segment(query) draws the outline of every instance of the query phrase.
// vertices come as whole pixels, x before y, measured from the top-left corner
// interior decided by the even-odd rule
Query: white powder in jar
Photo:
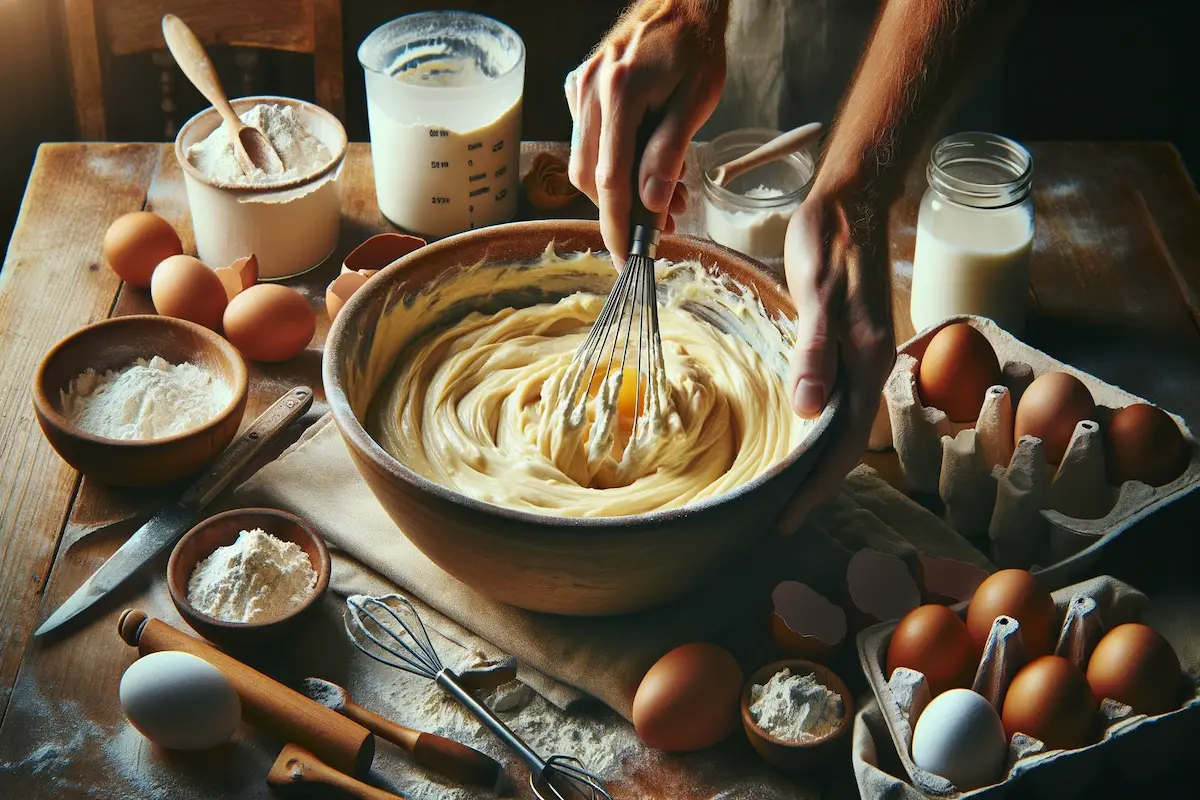
[[[219,548],[197,565],[188,583],[188,601],[200,612],[220,620],[247,623],[264,621],[281,617],[307,600],[315,589],[317,575],[306,553],[295,543],[281,540],[257,528],[250,531],[241,531],[233,544]]]
[[[293,107],[276,104],[259,104],[239,116],[243,122],[263,132],[279,156],[284,168],[284,173],[272,175],[256,168],[249,174],[244,173],[236,157],[232,138],[227,125],[223,123],[203,140],[190,146],[187,152],[188,161],[209,178],[227,183],[251,186],[266,186],[287,181],[314,173],[330,162],[332,157],[327,147],[307,130]]]
[[[766,208],[747,208],[743,210],[730,210],[716,205],[712,199],[705,197],[705,222],[707,235],[715,242],[757,259],[768,259],[782,256],[788,223],[798,204],[791,204]],[[787,193],[782,190],[761,185],[746,192],[743,196],[749,199],[765,200],[783,197]]]
[[[233,397],[232,389],[209,372],[189,362],[175,365],[156,355],[149,360],[139,358],[134,364],[119,371],[110,370],[102,374],[90,369],[78,375],[60,395],[63,414],[68,422],[95,436],[124,440],[148,440],[177,435],[201,426],[215,419],[229,404]]]
[[[822,685],[812,674],[794,675],[786,668],[773,675],[765,685],[755,684],[751,690],[750,714],[763,731],[781,740],[792,742],[800,742],[828,735],[842,722],[844,711],[842,696]]]

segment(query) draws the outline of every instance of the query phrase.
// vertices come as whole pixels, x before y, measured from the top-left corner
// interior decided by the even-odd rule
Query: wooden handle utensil
[[[311,753],[297,745],[288,743],[283,748],[268,774],[267,781],[272,788],[283,789],[300,786],[309,787],[317,785],[333,788],[359,800],[405,800],[402,796],[373,787],[330,767]]]
[[[315,700],[357,722],[379,737],[400,747],[410,754],[415,761],[457,782],[495,788],[502,774],[502,767],[498,762],[485,754],[451,739],[435,734],[420,731],[398,724],[355,703],[345,689],[327,680],[311,678],[305,681],[305,691]]]
[[[820,123],[812,122],[782,134],[747,154],[718,167],[713,173],[712,181],[719,186],[724,186],[732,179],[752,169],[806,148],[820,136],[823,127]]]
[[[293,742],[310,751],[339,771],[354,774],[366,774],[374,757],[375,738],[366,728],[268,677],[206,643],[138,610],[128,609],[119,617],[118,630],[123,641],[138,648],[140,655],[162,651],[182,651],[203,659],[219,669],[233,685],[241,700],[244,720],[287,741]]]

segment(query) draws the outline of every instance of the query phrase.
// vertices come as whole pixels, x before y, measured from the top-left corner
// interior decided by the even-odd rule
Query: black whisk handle
[[[662,212],[656,213],[646,208],[641,199],[640,168],[649,140],[664,118],[662,110],[649,110],[638,128],[635,144],[635,156],[632,171],[633,194],[632,199],[630,232],[632,237],[637,227],[641,226],[647,230],[661,233],[665,226],[669,210],[664,208]],[[657,234],[654,239],[657,245]]]

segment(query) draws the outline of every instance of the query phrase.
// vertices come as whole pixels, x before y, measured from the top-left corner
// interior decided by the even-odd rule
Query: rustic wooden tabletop
[[[194,251],[181,173],[170,147],[159,144],[47,144],[38,155],[0,277],[0,714],[0,797],[231,797],[227,784],[196,778],[217,764],[192,763],[186,793],[161,777],[139,783],[104,766],[104,759],[78,756],[82,736],[120,721],[115,687],[134,653],[117,641],[114,622],[121,607],[135,605],[181,626],[160,582],[134,581],[84,622],[42,642],[31,639],[38,622],[65,599],[170,491],[112,491],[84,479],[57,457],[38,429],[28,395],[38,359],[54,342],[83,325],[114,315],[152,312],[148,293],[127,288],[101,262],[100,243],[109,222],[125,212],[146,208],[173,222],[189,251]],[[1038,348],[1196,421],[1200,419],[1200,201],[1173,148],[1163,144],[1058,144],[1034,145],[1037,228],[1033,261],[1034,314],[1025,339]],[[391,229],[376,205],[368,145],[353,144],[347,157],[341,246],[327,264],[292,282],[318,310],[318,332],[305,354],[283,365],[254,366],[245,425],[294,383],[310,384],[318,396],[308,422],[326,411],[318,367],[327,325],[323,293],[346,252],[371,234]],[[1180,532],[1199,504],[1188,501],[1139,527],[1133,544],[1115,548],[1103,566],[1145,588],[1169,590],[1181,608],[1200,606],[1185,564],[1195,564],[1196,544]],[[912,334],[907,312],[916,209],[925,181],[917,169],[904,199],[893,209],[891,251],[898,341]],[[680,224],[681,233],[701,233],[694,157],[691,165],[692,208]],[[538,150],[566,153],[566,144],[525,143],[522,152],[522,175]],[[596,216],[583,199],[559,212],[562,217]],[[95,536],[84,536],[111,522],[129,519]]]

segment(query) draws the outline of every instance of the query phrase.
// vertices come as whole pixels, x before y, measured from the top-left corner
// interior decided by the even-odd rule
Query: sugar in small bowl
[[[318,603],[328,586],[331,562],[324,542],[312,527],[295,515],[275,509],[254,508],[229,510],[206,519],[186,534],[177,544],[168,563],[168,586],[173,602],[188,624],[214,642],[235,645],[247,645],[268,640],[298,625]]]

